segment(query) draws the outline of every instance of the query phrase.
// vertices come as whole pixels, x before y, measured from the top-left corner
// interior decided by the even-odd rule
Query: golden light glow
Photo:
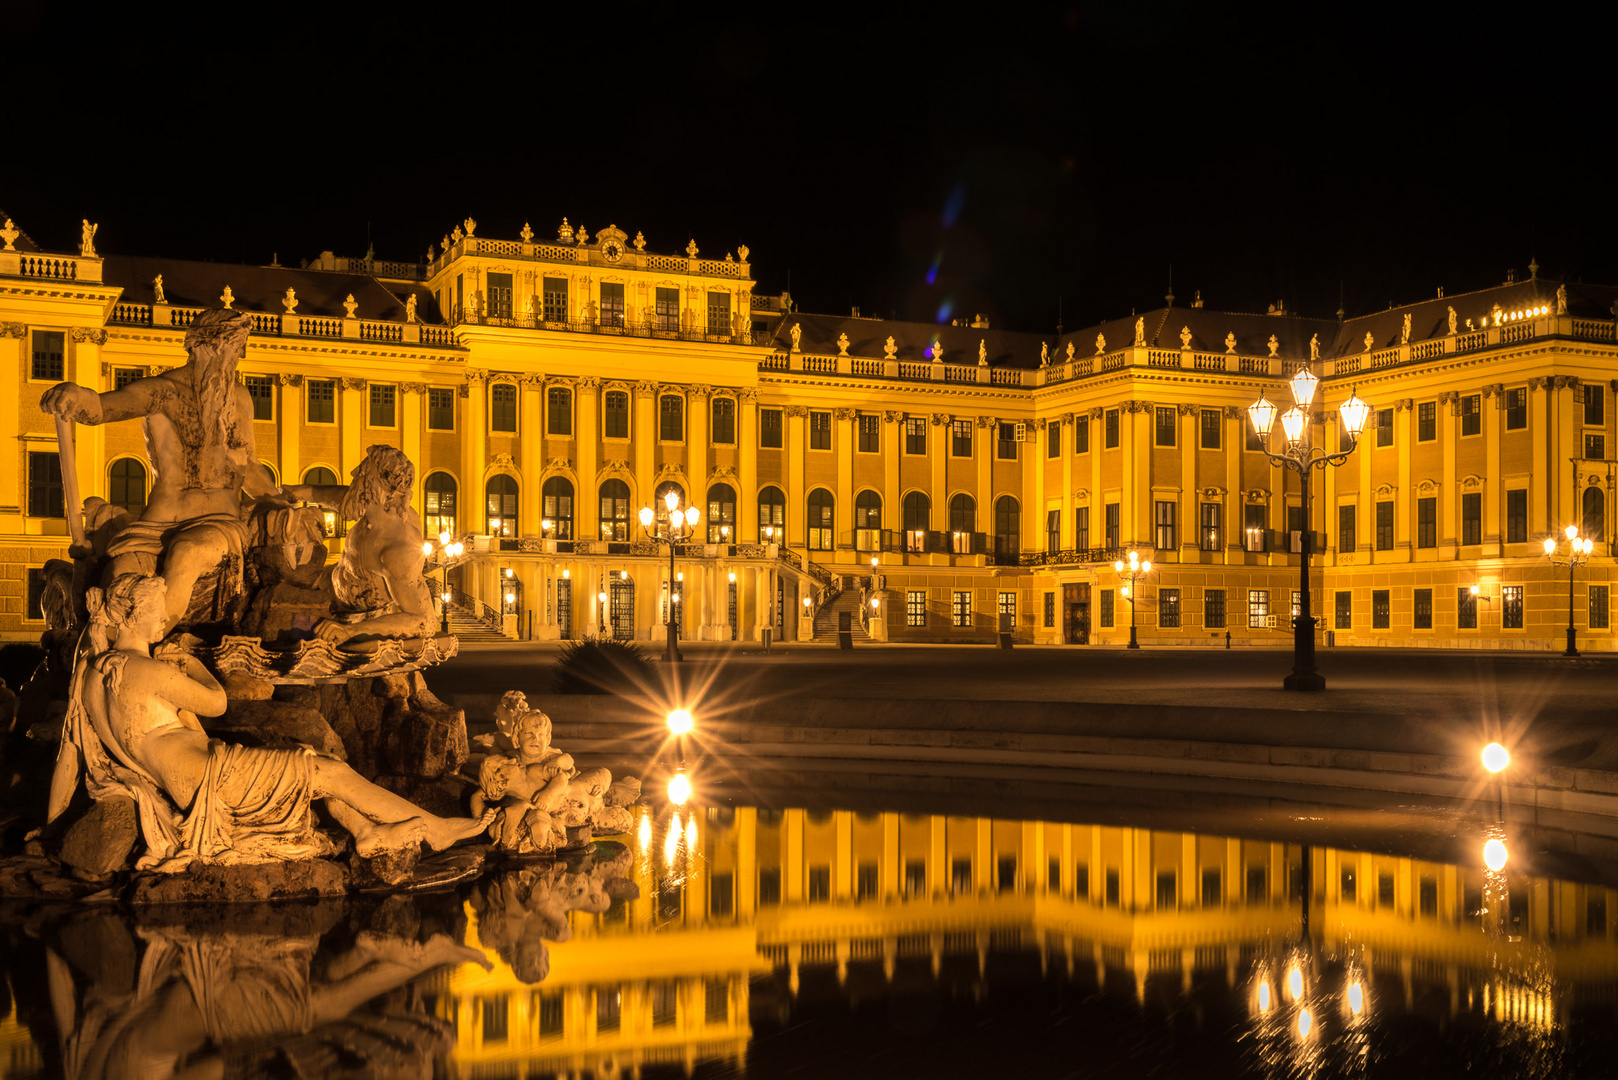
[[[1267,400],[1262,391],[1260,397],[1248,407],[1249,416],[1256,432],[1262,437],[1267,437],[1273,425],[1276,411],[1275,405]]]
[[[1308,412],[1301,406],[1296,405],[1282,416],[1282,424],[1289,444],[1295,445],[1301,442],[1308,423]]]
[[[1370,412],[1370,406],[1351,391],[1351,396],[1339,406],[1339,411],[1344,428],[1353,438],[1357,439],[1363,431]]]
[[[639,518],[643,528],[650,528],[653,520],[653,512],[650,507],[643,507],[639,512]]]
[[[1490,871],[1498,873],[1506,866],[1508,859],[1508,852],[1505,844],[1500,838],[1492,838],[1485,843],[1483,850],[1483,856],[1485,864]]]
[[[433,548],[431,542],[424,542],[423,547],[423,552],[424,556],[430,558],[433,553]]]
[[[692,792],[690,780],[682,773],[676,775],[670,780],[667,791],[670,801],[677,806],[683,806],[689,799]],[[676,828],[671,832],[671,836],[676,835],[678,823],[676,818]]]
[[[1499,773],[1510,765],[1510,755],[1506,748],[1498,742],[1492,742],[1484,747],[1481,757],[1484,766],[1490,773]]]
[[[1311,1010],[1306,1007],[1299,1010],[1298,1019],[1298,1031],[1301,1038],[1308,1039],[1313,1028],[1313,1018]]]
[[[637,838],[638,846],[643,850],[650,846],[652,836],[652,827],[650,815],[642,815],[637,831]]]
[[[677,507],[679,500],[679,496],[675,491],[671,490],[665,494],[665,503],[668,510],[672,513]]]
[[[1259,1011],[1262,1013],[1267,1013],[1271,1007],[1272,1001],[1271,989],[1267,981],[1261,981],[1258,987],[1257,1000]]]
[[[1294,375],[1290,381],[1291,392],[1297,406],[1301,408],[1307,408],[1311,403],[1320,380],[1306,367],[1302,367]]]
[[[1295,1001],[1301,998],[1303,990],[1303,976],[1300,967],[1295,964],[1289,968],[1286,977],[1286,985],[1289,998]]]
[[[674,709],[667,714],[666,723],[671,733],[678,735],[689,733],[694,725],[692,714],[688,709]]]
[[[1364,992],[1360,983],[1356,980],[1350,984],[1347,994],[1347,1001],[1350,1012],[1355,1016],[1359,1016],[1364,1010]]]

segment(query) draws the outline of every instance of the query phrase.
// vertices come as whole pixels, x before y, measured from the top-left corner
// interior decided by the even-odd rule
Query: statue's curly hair
[[[372,475],[380,480],[385,490],[384,508],[392,513],[409,507],[415,476],[415,465],[399,448],[383,444],[377,444],[369,447],[356,476],[356,482]]]

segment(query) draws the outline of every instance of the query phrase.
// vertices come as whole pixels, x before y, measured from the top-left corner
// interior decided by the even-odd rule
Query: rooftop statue
[[[1066,357],[1069,362],[1073,361],[1075,348],[1073,341],[1069,341],[1066,347]],[[1098,343],[1104,344],[1104,338],[1098,337]]]
[[[417,295],[413,293],[406,298],[405,321],[408,323],[414,323],[418,321],[417,313],[418,299]]]
[[[1556,303],[1555,314],[1559,315],[1563,315],[1567,314],[1567,307],[1568,295],[1565,283],[1559,285],[1556,291]]]
[[[1095,344],[1096,351],[1096,355],[1100,355],[1105,352],[1107,343],[1104,335],[1098,333]],[[1072,347],[1070,342],[1070,349]]]
[[[42,397],[41,408],[64,421],[63,473],[73,470],[72,423],[92,425],[142,417],[147,449],[154,467],[152,489],[140,518],[124,527],[105,549],[110,562],[105,581],[130,573],[162,573],[167,583],[168,631],[188,622],[188,615],[218,615],[216,596],[240,594],[244,532],[240,514],[240,494],[258,497],[277,495],[280,490],[257,454],[254,441],[251,397],[236,379],[236,364],[244,352],[252,321],[248,314],[216,309],[200,313],[186,331],[187,364],[101,394],[68,381],[52,387]],[[205,593],[193,612],[193,588],[206,577],[219,588]],[[74,513],[75,539],[82,541],[82,525]]]
[[[283,307],[289,315],[294,313],[299,302],[296,295],[294,288],[288,287],[285,292],[282,301]]]
[[[1182,343],[1182,349],[1190,349],[1193,336],[1188,326],[1183,326],[1179,336]]]
[[[845,333],[840,333],[837,342],[840,356],[848,356],[848,348],[850,344],[850,340]]]
[[[986,344],[984,340],[980,338],[980,343],[978,351],[978,362],[979,366],[987,366],[988,363],[986,349]]]
[[[123,574],[105,590],[90,590],[91,619],[79,649],[69,710],[51,784],[47,822],[55,821],[67,808],[81,781],[95,801],[122,796],[136,803],[145,850],[136,867],[174,874],[199,860],[205,863],[258,863],[309,858],[334,851],[329,839],[315,830],[310,803],[319,798],[336,822],[353,835],[358,853],[367,857],[424,843],[437,850],[484,831],[490,818],[440,818],[360,777],[349,765],[310,751],[226,745],[209,739],[196,717],[221,715],[228,701],[220,683],[199,660],[174,647],[151,653],[168,622],[164,579],[146,574]]]
[[[100,227],[96,224],[91,223],[86,219],[81,219],[81,244],[79,253],[81,257],[96,257],[97,253],[94,244],[94,238]]]
[[[794,323],[789,332],[792,351],[799,351],[800,347],[802,332],[800,323]]]
[[[888,336],[884,345],[884,358],[891,359],[895,358],[896,352],[896,345],[895,340],[891,335]]]
[[[527,243],[531,242],[534,235],[530,222],[525,222],[524,226],[519,235],[523,242]]]
[[[226,284],[219,299],[224,309],[229,310],[233,310],[234,297],[230,286]]]
[[[1269,350],[1269,356],[1273,358],[1277,356],[1280,344],[1276,335],[1272,334],[1267,342],[1267,346]]]
[[[16,251],[14,244],[16,239],[21,235],[21,231],[17,229],[12,219],[6,217],[3,227],[0,227],[0,240],[4,241],[3,251]]]
[[[1146,345],[1144,318],[1138,316],[1135,326],[1135,339],[1134,343],[1137,347]]]
[[[342,306],[344,307],[346,318],[352,319],[356,317],[356,312],[358,305],[353,294],[349,292]]]
[[[1043,368],[1048,366],[1049,360],[1049,343],[1042,341],[1041,344],[1040,367]]]
[[[1314,362],[1319,360],[1319,338],[1318,333],[1311,336],[1310,345],[1310,361]]]
[[[1452,336],[1457,333],[1458,316],[1453,306],[1447,306],[1448,334]]]
[[[1237,339],[1233,332],[1228,332],[1224,342],[1226,347],[1227,354],[1234,354],[1237,346]]]
[[[1364,339],[1365,351],[1369,352],[1373,350],[1375,340],[1374,335],[1371,331],[1367,331]]]
[[[1411,313],[1407,312],[1403,315],[1401,330],[1401,344],[1409,344],[1412,332],[1412,317]]]
[[[153,281],[154,299],[155,304],[166,304],[166,298],[164,293],[163,278],[161,274],[157,274]]]

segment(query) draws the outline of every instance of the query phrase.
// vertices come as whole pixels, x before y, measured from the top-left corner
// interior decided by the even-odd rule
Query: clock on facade
[[[615,238],[609,238],[602,243],[600,250],[605,260],[612,263],[618,262],[624,254],[624,248],[622,242]]]

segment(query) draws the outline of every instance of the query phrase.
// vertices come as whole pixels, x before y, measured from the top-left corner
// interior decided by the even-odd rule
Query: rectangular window
[[[1462,397],[1460,401],[1461,409],[1461,436],[1477,436],[1481,430],[1481,396],[1476,394]]]
[[[1376,550],[1392,550],[1394,546],[1394,503],[1390,501],[1379,501],[1376,505]]]
[[[1294,553],[1302,552],[1306,532],[1302,505],[1289,505],[1286,509],[1287,543],[1287,550]]]
[[[1046,553],[1053,553],[1060,550],[1061,546],[1060,526],[1061,522],[1061,509],[1048,509],[1046,520]]]
[[[548,387],[547,392],[547,434],[551,436],[572,436],[572,400],[571,389],[566,387]]]
[[[1219,551],[1222,545],[1221,528],[1222,504],[1205,502],[1200,504],[1199,547],[1204,551]]]
[[[1267,628],[1269,619],[1269,590],[1249,590],[1249,628]]]
[[[1528,541],[1527,489],[1509,489],[1505,492],[1506,498],[1506,543],[1522,543]]]
[[[1433,593],[1431,589],[1414,589],[1413,594],[1413,629],[1433,629],[1433,608],[1432,601]]]
[[[455,390],[448,388],[436,388],[428,388],[428,410],[427,425],[430,430],[452,431],[454,427],[455,399]]]
[[[1604,448],[1605,442],[1603,434],[1586,433],[1584,437],[1584,458],[1592,460],[1605,460]]]
[[[1605,388],[1598,384],[1585,383],[1582,388],[1584,399],[1584,425],[1589,426],[1603,426],[1605,422],[1604,416]]]
[[[1267,445],[1265,437],[1260,435],[1250,421],[1242,424],[1245,433],[1244,450],[1249,451],[1265,451]]]
[[[1388,629],[1390,625],[1390,590],[1372,590],[1372,629]]]
[[[511,319],[513,311],[513,275],[509,273],[488,272],[487,277],[487,315],[492,318]]]
[[[1525,386],[1505,390],[1505,426],[1507,430],[1514,430],[1527,428],[1527,390]]]
[[[1074,419],[1073,445],[1075,454],[1089,453],[1089,432],[1090,422],[1088,416],[1081,416]]]
[[[878,453],[880,449],[880,430],[881,418],[879,414],[873,413],[859,413],[857,419],[857,451],[863,453]]]
[[[1394,411],[1390,409],[1376,410],[1376,447],[1389,447],[1393,445],[1394,439]]]
[[[1417,499],[1417,548],[1437,548],[1436,535],[1437,526],[1436,519],[1436,496]]]
[[[1481,543],[1481,522],[1482,496],[1480,492],[1462,493],[1461,500],[1461,544],[1466,545],[1475,545]]]
[[[907,416],[904,422],[905,454],[910,455],[925,455],[927,451],[927,417]]]
[[[1458,607],[1458,617],[1457,624],[1459,629],[1477,629],[1477,624],[1478,597],[1469,586],[1457,589]]]
[[[1502,586],[1501,608],[1502,612],[1502,627],[1509,629],[1523,629],[1523,586]]]
[[[1588,625],[1591,630],[1609,628],[1609,585],[1590,585],[1589,589],[1588,602]]]
[[[809,411],[809,450],[830,450],[832,446],[832,414],[828,411]]]
[[[783,429],[782,420],[783,414],[781,409],[760,408],[760,444],[762,448],[771,448],[780,449],[783,445]]]
[[[660,399],[659,432],[660,441],[683,442],[683,399],[675,395],[662,395]]]
[[[1160,447],[1172,447],[1176,445],[1176,407],[1155,407],[1155,424],[1154,443]]]
[[[65,364],[65,333],[61,331],[33,331],[32,336],[32,355],[31,378],[35,380],[50,381],[59,381],[64,378]]]
[[[1343,553],[1350,553],[1356,550],[1357,546],[1356,525],[1356,507],[1352,505],[1346,505],[1338,507],[1338,552]]]
[[[113,368],[114,390],[121,390],[133,382],[145,376],[145,369],[137,367],[132,368],[126,367]]]
[[[1417,404],[1417,442],[1432,441],[1436,439],[1436,413],[1437,403],[1429,401]]]
[[[926,594],[925,590],[906,590],[906,626],[911,627],[925,627],[927,623]]]
[[[728,336],[731,332],[731,295],[725,292],[708,292],[707,297],[707,333],[712,336]]]
[[[489,390],[490,430],[497,432],[517,432],[517,423],[518,394],[516,385],[509,383],[494,383]]]
[[[736,440],[735,430],[736,426],[736,401],[731,397],[714,397],[710,405],[711,421],[710,439],[712,443],[724,445],[734,444]]]
[[[1017,593],[1010,591],[1002,591],[997,594],[997,614],[1000,618],[1000,627],[1006,629],[1014,629],[1016,624],[1016,605]],[[1009,624],[1005,621],[1008,616],[1012,620]]]
[[[370,384],[369,389],[369,427],[389,428],[396,426],[396,387],[390,384]]]
[[[996,455],[998,460],[1017,460],[1016,424],[1002,422],[997,424],[997,444]]]
[[[1059,457],[1061,452],[1061,423],[1057,421],[1050,421],[1046,429],[1047,451],[1047,459],[1055,459]]]
[[[1104,448],[1109,449],[1119,448],[1119,410],[1106,410],[1104,417],[1105,435]]]
[[[655,295],[655,305],[653,327],[654,331],[665,332],[677,332],[680,327],[680,294],[677,288],[657,287]]]
[[[1265,518],[1267,507],[1262,504],[1246,504],[1244,508],[1244,517],[1243,540],[1246,552],[1262,553],[1268,550]]]
[[[307,419],[309,423],[335,423],[335,380],[324,380],[312,379],[306,381],[307,399]]]
[[[1180,594],[1178,588],[1160,588],[1158,592],[1159,626],[1167,628],[1177,628],[1181,626],[1180,611]]]
[[[566,323],[569,319],[568,298],[569,281],[564,278],[543,277],[542,286],[542,304],[544,322]]]
[[[1206,628],[1214,629],[1226,627],[1226,620],[1225,591],[1221,589],[1205,589],[1204,594],[1204,624]]]
[[[1159,552],[1171,550],[1177,546],[1176,514],[1177,502],[1166,500],[1157,500],[1154,507],[1155,545]]]
[[[1218,410],[1205,409],[1200,411],[1200,445],[1202,449],[1220,450],[1222,437],[1222,413]]]
[[[1056,593],[1046,591],[1043,595],[1043,613],[1044,617],[1043,624],[1045,628],[1054,628],[1056,617]]]
[[[1117,548],[1120,544],[1120,504],[1114,502],[1105,504],[1105,545],[1109,548]]]
[[[613,282],[603,282],[600,286],[600,302],[599,323],[605,327],[623,327],[625,322],[625,289],[623,283]]]
[[[1334,628],[1338,630],[1352,629],[1352,592],[1346,590],[1335,592],[1335,613]]]
[[[1291,590],[1291,602],[1289,618],[1294,621],[1302,615],[1302,593],[1298,590]]]
[[[244,377],[244,384],[252,401],[253,409],[253,420],[258,421],[274,421],[273,377],[261,375],[249,375]]]
[[[1115,590],[1105,589],[1099,591],[1099,610],[1100,626],[1104,628],[1112,628],[1115,623]]]
[[[1087,551],[1090,547],[1090,536],[1089,529],[1090,509],[1087,505],[1074,508],[1075,530],[1075,550],[1082,552]]]
[[[28,501],[28,515],[34,517],[49,518],[65,518],[65,505],[59,453],[53,452],[31,452],[27,453],[29,478]]]
[[[628,439],[629,435],[629,411],[630,401],[628,391],[607,391],[603,397],[603,437],[608,438]]]
[[[967,458],[972,457],[972,420],[954,420],[951,424],[951,456]]]
[[[970,628],[972,624],[971,600],[972,594],[970,590],[955,590],[952,594],[952,623],[954,627]]]

